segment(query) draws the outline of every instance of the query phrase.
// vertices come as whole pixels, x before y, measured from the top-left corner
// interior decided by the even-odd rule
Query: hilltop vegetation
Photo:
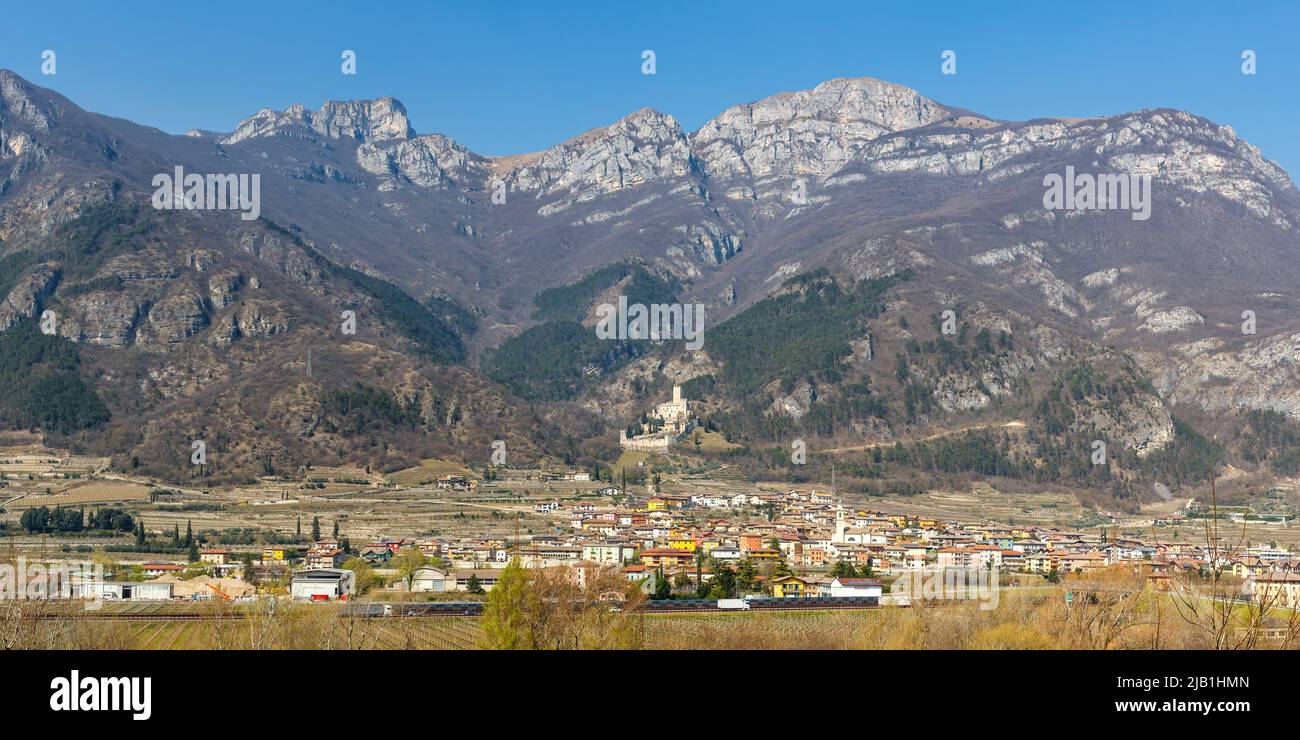
[[[422,303],[392,283],[335,263],[303,241],[292,232],[268,220],[267,228],[285,236],[306,252],[324,273],[349,284],[358,290],[375,299],[381,318],[392,325],[414,343],[414,353],[437,363],[448,364],[463,361],[466,353],[462,337],[453,327],[453,322],[461,327],[473,329],[474,322],[466,311],[447,299],[429,299]]]
[[[321,403],[323,412],[332,418],[326,430],[347,435],[365,435],[387,427],[414,429],[420,422],[419,409],[413,405],[400,403],[389,391],[355,382],[351,388],[326,392]]]
[[[82,378],[80,357],[75,345],[66,339],[41,333],[34,320],[24,320],[0,335],[0,386],[5,390],[0,396],[0,423],[11,428],[34,428],[65,434],[102,425],[109,419],[109,411],[97,394]]]
[[[1264,463],[1277,475],[1290,477],[1300,475],[1300,424],[1290,419],[1280,412],[1268,410],[1251,410],[1246,413],[1244,421],[1245,427],[1239,438],[1243,459],[1253,463]]]
[[[628,303],[641,303],[645,304],[674,302],[681,287],[675,278],[653,274],[643,265],[633,262],[621,262],[605,266],[568,285],[540,291],[534,298],[535,311],[532,317],[543,322],[556,320],[565,321],[577,320],[584,316],[599,294],[626,279],[621,293],[627,297]]]
[[[599,339],[593,330],[575,321],[552,321],[531,328],[519,335],[503,342],[489,358],[487,371],[490,378],[507,386],[516,394],[528,400],[560,400],[575,397],[585,385],[591,375],[604,374],[646,351],[646,342],[610,341]]]
[[[651,273],[645,266],[635,263],[616,263],[600,269],[570,285],[543,291],[535,298],[535,316],[543,322],[502,343],[486,360],[487,375],[525,399],[549,401],[573,398],[593,380],[616,370],[632,359],[663,346],[635,340],[607,340],[597,337],[595,331],[580,322],[601,292],[617,286],[630,304],[674,303],[679,286],[675,280]]]
[[[878,317],[884,309],[883,295],[908,276],[902,275],[860,282],[850,288],[844,288],[824,268],[788,279],[780,291],[711,330],[708,336],[708,352],[725,363],[721,379],[728,393],[737,397],[748,395],[767,383],[779,379],[787,391],[798,380],[833,383],[840,381],[840,361],[852,352],[851,342],[865,338],[868,320]]]
[[[152,215],[133,204],[105,202],[85,206],[78,212],[77,217],[59,227],[44,246],[47,257],[62,262],[67,278],[91,277],[108,261],[118,255],[139,250],[155,227]]]

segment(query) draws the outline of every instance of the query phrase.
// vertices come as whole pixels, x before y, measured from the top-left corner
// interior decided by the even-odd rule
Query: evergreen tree
[[[656,581],[654,587],[654,594],[653,598],[657,600],[671,599],[671,584],[664,574],[662,566],[657,569],[655,575]]]
[[[736,575],[729,564],[718,564],[714,561],[716,566],[712,568],[713,574],[710,584],[710,597],[722,599],[735,597],[736,592]]]
[[[857,571],[853,564],[843,560],[836,562],[831,571],[831,576],[837,578],[853,578],[857,577]]]
[[[794,575],[784,558],[779,558],[776,563],[772,573],[773,579],[781,578],[787,576]]]
[[[318,516],[314,516],[312,522],[312,541],[315,542],[319,541],[321,537],[320,521]]]
[[[756,590],[757,586],[757,570],[753,562],[748,559],[743,559],[737,564],[736,571],[736,589],[741,592],[750,592]]]

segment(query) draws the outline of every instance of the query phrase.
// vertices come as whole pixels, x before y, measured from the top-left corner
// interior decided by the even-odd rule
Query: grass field
[[[392,484],[404,486],[413,486],[434,483],[438,477],[448,475],[473,476],[472,471],[457,462],[438,459],[428,459],[423,461],[417,466],[398,471],[387,476],[387,480]]]
[[[634,475],[639,469],[639,464],[649,459],[650,453],[643,451],[624,449],[613,467],[613,476],[617,479],[622,475],[623,471],[627,471],[630,475]]]
[[[730,442],[720,433],[698,429],[680,443],[683,448],[689,451],[696,450],[703,452],[722,452],[741,446]],[[697,449],[695,443],[696,434],[700,439],[700,444]]]

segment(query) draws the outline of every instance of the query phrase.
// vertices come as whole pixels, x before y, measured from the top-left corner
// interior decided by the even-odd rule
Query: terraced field
[[[246,620],[180,619],[148,620],[149,611],[135,611],[133,621],[97,620],[105,647],[151,650],[247,648],[252,634],[275,635],[291,648],[419,650],[477,649],[482,622],[473,617],[382,618],[349,620],[323,619],[324,613],[299,612],[295,619],[273,626],[254,617]],[[853,647],[852,637],[882,620],[879,611],[864,612],[827,612],[646,615],[645,621],[646,649],[706,648],[723,644],[762,647],[781,645],[831,649]]]
[[[874,497],[865,500],[865,505],[897,512],[911,512],[961,520],[985,520],[1006,523],[1046,525],[1058,525],[1074,523],[1084,518],[1085,512],[1075,496],[1066,492],[1002,492],[983,482],[976,482],[966,491],[935,490],[904,498]]]

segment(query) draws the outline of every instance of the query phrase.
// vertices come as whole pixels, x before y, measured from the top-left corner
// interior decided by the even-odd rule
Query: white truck
[[[746,610],[750,609],[750,605],[746,599],[718,599],[717,603],[718,609],[733,609]]]

